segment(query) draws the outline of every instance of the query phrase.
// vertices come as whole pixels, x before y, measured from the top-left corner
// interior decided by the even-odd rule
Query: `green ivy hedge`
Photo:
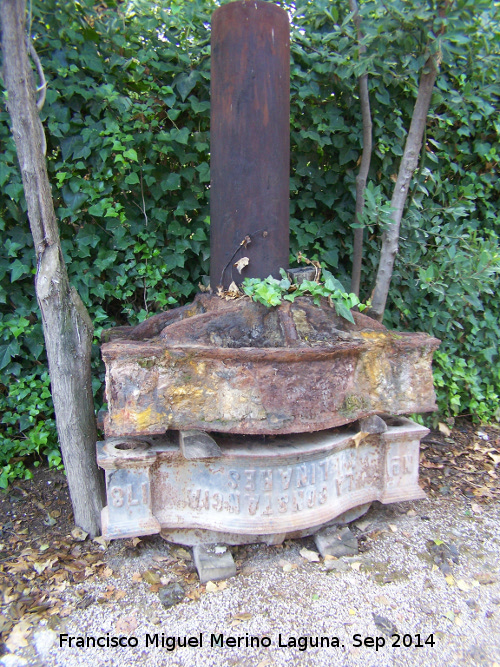
[[[447,18],[440,17],[430,1],[400,0],[386,7],[376,0],[360,3],[367,54],[359,58],[355,28],[345,2],[338,0],[283,3],[292,16],[290,225],[292,257],[299,251],[323,264],[345,284],[349,283],[356,174],[363,145],[356,77],[368,70],[374,129],[374,147],[363,219],[366,241],[361,297],[368,298],[379,256],[380,229],[388,222],[390,197],[404,145],[426,47],[441,49],[443,61],[428,120],[424,156],[403,221],[401,246],[386,315],[387,326],[430,332],[444,341],[436,356],[435,375],[440,411],[450,415],[469,413],[482,420],[499,418],[500,373],[498,276],[500,268],[498,186],[499,7],[485,0],[462,0]],[[103,327],[140,321],[158,311],[191,300],[209,269],[209,205],[210,15],[219,4],[213,0],[189,0],[112,2],[33,0],[31,33],[49,84],[42,116],[47,138],[47,160],[64,253],[70,277],[94,319],[96,338],[93,361],[96,407],[101,407],[103,372],[97,340]],[[0,488],[16,475],[29,474],[23,464],[45,456],[60,466],[38,308],[34,293],[34,251],[8,117],[4,104],[0,108],[0,405],[3,418],[0,433]]]

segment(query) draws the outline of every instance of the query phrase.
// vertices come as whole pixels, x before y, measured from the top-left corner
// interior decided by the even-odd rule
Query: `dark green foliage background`
[[[291,107],[291,250],[321,261],[347,286],[350,280],[355,187],[362,133],[356,77],[368,70],[374,129],[374,149],[366,199],[366,255],[361,296],[368,299],[378,261],[380,233],[390,214],[389,203],[404,144],[427,47],[441,52],[443,60],[428,120],[424,154],[404,219],[401,245],[384,323],[391,327],[429,332],[444,340],[435,357],[435,380],[442,414],[470,413],[479,419],[498,419],[500,386],[498,275],[500,271],[498,185],[499,8],[486,0],[460,0],[446,19],[440,17],[432,1],[391,1],[389,10],[376,0],[360,3],[368,54],[360,60],[352,18],[344,0],[284,3],[292,18]],[[102,403],[103,368],[99,358],[98,338],[103,327],[137,322],[162,309],[187,302],[209,270],[209,209],[210,15],[219,3],[214,0],[173,0],[159,4],[143,1],[95,4],[88,0],[72,3],[46,0],[33,2],[31,32],[49,83],[42,119],[46,130],[48,167],[68,271],[95,323],[94,372],[96,407]],[[3,415],[0,437],[0,486],[27,472],[24,463],[47,455],[52,465],[60,464],[39,313],[34,293],[35,258],[8,115],[4,103],[0,108],[0,410]]]

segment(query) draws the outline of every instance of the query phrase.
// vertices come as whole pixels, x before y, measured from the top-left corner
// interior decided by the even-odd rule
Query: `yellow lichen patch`
[[[184,385],[186,386],[176,387],[172,388],[171,393],[172,396],[186,396],[188,395],[194,398],[200,397],[203,393],[203,389],[195,389],[190,385]]]
[[[294,308],[291,312],[298,335],[302,338],[306,338],[312,332],[312,328],[307,320],[306,314],[304,310],[298,308]]]
[[[197,362],[191,361],[190,364],[193,367],[194,371],[197,375],[204,376],[206,372],[206,363],[204,362]]]
[[[152,415],[152,407],[148,407],[148,408],[140,412],[131,413],[131,420],[134,421],[136,426],[138,430],[145,429],[150,426],[153,420]]]
[[[391,378],[391,368],[386,356],[377,349],[364,354],[362,358],[363,370],[369,381],[371,390],[376,391],[384,387]]]
[[[363,331],[359,333],[363,338],[368,339],[374,341],[378,341],[381,343],[385,343],[388,338],[387,332]]]

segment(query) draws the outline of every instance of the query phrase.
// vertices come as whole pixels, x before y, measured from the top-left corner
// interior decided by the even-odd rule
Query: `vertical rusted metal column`
[[[288,266],[289,250],[289,23],[287,13],[277,5],[259,0],[238,0],[216,9],[212,18],[211,116],[211,284],[214,289],[222,283],[226,288],[234,279],[237,284],[247,277],[279,276],[279,268]],[[248,257],[249,263],[239,274],[233,264],[241,257]]]

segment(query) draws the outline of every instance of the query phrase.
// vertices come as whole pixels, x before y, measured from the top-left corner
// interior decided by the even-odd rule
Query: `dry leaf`
[[[224,295],[227,298],[235,298],[238,296],[240,296],[240,292],[238,287],[234,281],[232,281]]]
[[[133,548],[134,547],[136,547],[141,541],[142,540],[138,537],[135,537],[131,540]]]
[[[206,592],[218,592],[223,590],[228,587],[227,586],[227,582],[226,581],[222,581],[218,584],[214,582],[210,581],[209,580],[206,584]]]
[[[244,621],[249,620],[253,615],[247,612],[241,612],[232,617],[233,622],[234,621]]]
[[[368,437],[369,433],[361,431],[356,434],[356,435],[352,437],[353,442],[354,441],[356,449],[360,444],[361,442],[367,435]]]
[[[216,592],[218,589],[217,584],[211,581],[208,581],[206,584],[206,592]]]
[[[151,585],[160,584],[161,580],[160,576],[156,571],[152,570],[148,570],[142,573],[142,577],[146,583],[150,584]]]
[[[175,551],[175,555],[179,558],[184,560],[188,560],[188,561],[192,560],[192,556],[191,556],[190,552],[185,549],[181,548],[180,548]]]
[[[29,621],[25,620],[20,620],[12,629],[5,643],[8,649],[13,654],[21,648],[28,646],[27,637],[31,631],[31,625]]]
[[[104,537],[100,536],[99,536],[95,538],[94,537],[93,541],[101,546],[106,550],[108,545],[108,542]]]
[[[456,584],[460,591],[469,592],[471,589],[471,587],[462,579],[460,579],[456,581]]]
[[[71,532],[72,537],[77,541],[83,541],[87,538],[88,534],[88,533],[84,531],[79,527],[75,527]]]
[[[398,528],[397,525],[393,524],[388,524],[389,527],[392,532],[397,532]]]
[[[198,588],[195,588],[191,590],[185,595],[190,599],[194,601],[195,601],[199,600],[202,592],[202,590]]]
[[[113,574],[113,570],[108,566],[104,567],[99,573],[99,576],[102,578],[106,579],[112,576]]]
[[[375,598],[375,602],[382,605],[388,605],[390,604],[390,600],[384,595],[380,595]]]
[[[37,562],[33,563],[33,567],[38,574],[42,574],[47,568],[49,568],[58,561],[58,557],[53,557],[44,562]]]
[[[154,555],[152,559],[153,561],[158,562],[164,562],[169,560],[169,557],[160,555]]]
[[[234,265],[240,274],[241,274],[242,269],[249,264],[249,258],[247,257],[243,257],[238,260],[238,261],[234,263]]]
[[[438,426],[438,430],[443,434],[448,437],[450,436],[452,432],[450,428],[445,424],[441,422],[439,422]]]
[[[300,550],[300,555],[305,559],[310,562],[319,562],[320,560],[319,554],[317,552],[304,548]]]
[[[134,574],[133,572],[132,579],[133,581],[138,582],[142,581],[142,576],[140,572],[135,572]]]
[[[351,563],[350,565],[353,570],[359,572],[362,563],[360,562],[353,562],[355,563]]]
[[[137,620],[135,614],[119,619],[115,627],[115,632],[118,634],[130,634],[134,632],[137,627]]]
[[[357,612],[358,611],[352,608],[351,607],[348,611],[349,615],[353,616],[356,615]]]
[[[30,568],[27,562],[21,559],[14,563],[6,565],[6,569],[8,569],[10,573],[15,573],[15,574],[29,571]]]
[[[482,510],[481,506],[476,503],[471,503],[471,507],[472,511],[476,514],[481,514],[483,510]]]
[[[485,585],[492,584],[496,583],[497,579],[495,576],[490,573],[486,572],[480,572],[482,573],[477,573],[473,575],[474,577],[480,584]]]
[[[500,454],[494,454],[490,452],[488,452],[488,456],[494,461],[495,465],[499,464],[500,462]]]
[[[454,586],[455,584],[455,580],[452,574],[445,576],[445,579],[449,586]]]
[[[113,595],[116,587],[110,586],[109,585],[106,591],[103,596],[106,600],[110,600],[110,599]]]

